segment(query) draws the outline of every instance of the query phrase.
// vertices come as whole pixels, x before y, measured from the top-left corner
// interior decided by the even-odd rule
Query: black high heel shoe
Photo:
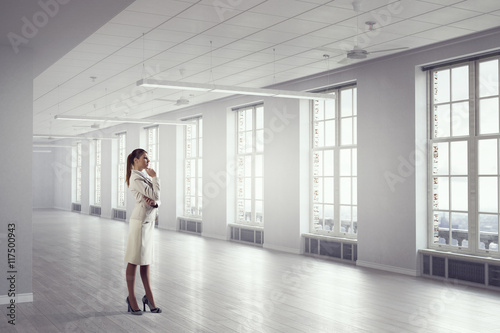
[[[154,313],[160,313],[162,312],[161,308],[157,307],[158,308],[152,308],[152,307],[149,301],[146,296],[145,294],[143,298],[142,299],[143,305],[143,309],[144,313],[146,310],[146,304],[149,307],[151,312]]]
[[[136,310],[133,310],[130,304],[129,298],[127,296],[126,301],[127,305],[128,303],[128,312],[129,312],[134,315],[142,315],[142,311],[140,309]]]

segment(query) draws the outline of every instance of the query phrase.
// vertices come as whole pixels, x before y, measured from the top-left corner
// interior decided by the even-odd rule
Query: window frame
[[[117,207],[122,209],[126,208],[127,201],[127,197],[126,193],[125,184],[127,165],[126,143],[127,136],[126,132],[116,134],[118,138],[118,147],[117,151],[118,153],[117,160],[118,158],[117,169],[118,176],[117,189]],[[120,202],[120,192],[124,193],[123,194],[123,203]]]
[[[353,239],[357,239],[357,230],[358,226],[357,215],[357,210],[358,206],[357,199],[357,120],[358,115],[357,108],[357,84],[354,83],[346,85],[332,88],[320,92],[335,94],[335,111],[334,118],[330,118],[316,121],[314,118],[315,106],[315,100],[311,101],[310,106],[311,117],[310,124],[310,196],[310,215],[309,232],[313,234]],[[333,206],[333,229],[329,230],[324,229],[325,221],[324,212],[323,217],[322,229],[317,229],[315,225],[315,177],[322,178],[333,178],[333,203],[327,203],[325,204]],[[335,120],[335,131],[334,144],[315,147],[315,123],[323,122],[324,123],[330,120]],[[333,176],[325,176],[324,172],[320,175],[315,176],[315,158],[316,152],[325,152],[328,151],[332,152],[333,160],[333,168],[332,172]],[[353,112],[351,116],[343,116],[341,107],[342,99],[341,95],[344,90],[352,90],[356,92],[352,94],[352,102]],[[346,231],[342,231],[341,206],[350,206],[351,218],[350,227],[355,229],[356,233],[350,233]],[[352,142],[349,144],[342,144],[342,119],[352,118],[351,138]],[[350,178],[351,197],[349,204],[342,203],[340,186],[342,178]],[[350,150],[350,175],[342,175],[340,167],[341,163],[341,151]],[[316,203],[324,207],[325,199]],[[354,220],[354,208],[356,211],[356,220]],[[340,220],[340,224],[335,222]]]
[[[82,146],[81,142],[77,142],[76,145],[76,168],[75,173],[76,171],[75,196],[75,203],[81,203],[82,187]]]
[[[154,169],[158,177],[160,176],[159,171],[159,124],[154,126],[146,127],[145,129],[146,131],[147,145],[146,149],[148,153],[149,162],[152,169]],[[153,142],[150,141],[150,138],[153,138]]]
[[[102,141],[103,140],[99,139],[94,140],[95,146],[95,156],[94,179],[94,205],[101,206],[102,202]]]
[[[436,66],[427,70],[427,76],[428,108],[427,113],[429,130],[427,134],[428,142],[428,219],[427,223],[428,235],[428,247],[432,249],[479,256],[500,258],[500,250],[498,246],[498,240],[499,232],[497,232],[497,250],[485,249],[480,248],[481,241],[479,201],[479,183],[481,175],[479,169],[479,144],[482,140],[495,139],[497,143],[497,173],[490,176],[497,177],[497,212],[490,214],[497,215],[497,231],[500,222],[500,191],[500,131],[496,133],[480,134],[479,124],[480,108],[480,100],[484,98],[480,96],[480,77],[479,73],[480,63],[492,60],[497,60],[497,68],[500,72],[500,56],[494,55],[465,60],[447,65]],[[434,243],[434,201],[433,178],[439,176],[434,174],[433,168],[434,158],[434,144],[439,143],[450,143],[460,141],[467,141],[467,197],[468,205],[466,213],[468,218],[467,247],[452,244],[452,237],[451,230],[449,230],[449,244]],[[469,85],[469,106],[468,125],[469,131],[468,135],[454,136],[442,137],[436,138],[434,126],[434,106],[441,103],[434,103],[434,73],[437,71],[455,68],[468,65]],[[448,168],[451,169],[450,149],[448,153]],[[497,85],[497,96],[500,101],[500,96]],[[450,201],[450,206],[447,211],[453,212]],[[450,129],[453,125],[451,117],[450,119]],[[448,178],[453,177],[450,172]],[[452,195],[451,188],[448,193]],[[452,83],[450,78],[450,88]]]
[[[195,124],[185,126],[184,135],[184,161],[183,166],[184,170],[183,205],[183,212],[184,216],[199,219],[201,219],[203,214],[203,190],[202,185],[203,177],[202,173],[203,159],[203,120],[202,116],[188,119],[195,122]],[[188,152],[188,149],[192,149],[192,143],[188,142],[194,140],[196,141],[196,151],[194,157],[192,153]],[[196,137],[190,136],[188,139],[189,130],[193,130],[194,126]],[[195,171],[194,172],[194,176],[190,173],[188,178],[188,160],[190,167],[190,172]],[[191,183],[191,179],[194,179],[194,184],[187,184]],[[193,206],[192,199],[194,197],[194,204]],[[188,186],[190,191],[188,194]]]
[[[235,189],[235,223],[245,225],[263,227],[265,222],[264,199],[264,178],[264,138],[260,138],[260,144],[261,150],[257,152],[257,131],[262,131],[262,136],[264,132],[264,120],[265,108],[263,102],[255,104],[249,105],[233,109],[236,115],[235,118],[235,164],[236,168]],[[246,212],[244,206],[244,202],[249,199],[244,196],[240,199],[238,189],[240,185],[244,192],[245,184],[239,185],[239,158],[245,159],[250,156],[250,177],[244,175],[242,179],[250,178],[250,183],[251,190],[250,199],[251,203],[250,214],[250,220],[245,220]],[[240,111],[251,110],[252,116],[251,141],[252,139],[251,152],[246,151],[242,153],[239,152],[240,144],[240,135],[239,125]],[[260,177],[256,176],[256,156],[260,156],[262,164]],[[260,199],[256,199],[256,178],[261,178],[261,190]],[[262,206],[261,221],[257,221],[256,202],[260,201]],[[262,109],[262,129],[257,127],[257,109]],[[243,213],[244,219],[239,219],[239,201],[243,200]],[[245,140],[244,150],[248,148]],[[249,132],[247,129],[245,132]]]

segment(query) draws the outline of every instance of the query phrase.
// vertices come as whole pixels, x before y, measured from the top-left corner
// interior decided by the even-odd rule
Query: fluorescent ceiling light
[[[88,140],[101,139],[105,140],[109,140],[118,139],[115,137],[110,137],[94,136],[90,136],[84,137],[86,136],[68,135],[63,135],[43,134],[33,134],[33,137],[36,138],[57,139],[71,139]]]
[[[68,145],[60,145],[42,144],[33,144],[33,148],[71,148],[74,146]]]
[[[94,122],[98,121],[120,123],[125,123],[148,124],[155,124],[176,125],[187,125],[191,123],[189,122],[172,120],[146,119],[123,118],[111,117],[100,117],[78,116],[56,115],[53,119],[61,120],[84,121],[89,121]]]
[[[52,151],[50,150],[33,150],[34,153],[52,153]]]
[[[250,88],[218,85],[212,84],[190,83],[173,81],[149,79],[142,79],[137,82],[137,86],[156,88],[176,89],[183,90],[193,90],[211,92],[227,93],[262,96],[287,98],[304,99],[314,100],[317,99],[335,99],[334,94],[315,93],[296,91],[280,90],[276,89],[254,88]]]

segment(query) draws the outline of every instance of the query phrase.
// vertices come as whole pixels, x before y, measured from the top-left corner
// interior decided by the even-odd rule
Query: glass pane
[[[349,232],[350,227],[352,218],[351,210],[351,206],[340,206],[340,215],[341,225],[340,223],[341,228],[340,232]]]
[[[352,97],[353,99],[352,89],[341,90],[341,111],[341,117],[351,116],[353,115],[352,106]]]
[[[449,219],[449,213],[447,212],[437,212],[439,225],[438,226],[438,233],[439,241],[437,241],[441,244],[449,244],[449,230],[450,226]]]
[[[250,156],[245,156],[245,164],[244,168],[245,168],[244,176],[247,177],[251,177],[252,167],[252,157]]]
[[[452,70],[452,101],[464,100],[469,98],[469,76],[468,74],[469,70],[468,66],[464,66],[460,67],[454,68]]]
[[[262,152],[264,147],[264,131],[262,130],[257,130],[256,133],[256,151],[258,152]]]
[[[251,185],[252,183],[251,178],[245,178],[244,180],[245,184],[244,189],[244,195],[245,199],[251,199],[252,197]]]
[[[237,180],[237,196],[239,199],[243,199],[244,197],[244,178],[240,177]]]
[[[263,107],[258,107],[256,110],[256,129],[263,129],[264,127],[263,111]]]
[[[452,212],[450,215],[451,219],[452,235],[452,240],[451,244],[456,246],[467,247],[468,245],[468,217],[467,213],[462,213]]]
[[[498,215],[480,214],[479,217],[480,242],[479,246],[480,248],[494,251],[498,251]]]
[[[354,177],[352,179],[352,204],[357,205],[357,179],[358,178]]]
[[[197,141],[196,139],[192,139],[191,144],[191,155],[192,157],[196,157],[197,155]]]
[[[357,117],[354,117],[353,120],[353,144],[357,144]]]
[[[323,152],[324,158],[324,176],[333,176],[334,174],[334,154],[332,150],[327,150]]]
[[[330,231],[334,230],[334,206],[332,205],[324,205],[324,230],[326,230]]]
[[[492,139],[488,140],[478,140],[478,162],[479,174],[484,175],[490,175],[497,174],[498,170],[498,158],[497,139]]]
[[[340,203],[343,204],[351,204],[351,178],[349,177],[341,177],[340,180]]]
[[[325,146],[334,146],[335,144],[335,120],[331,120],[329,121],[325,121],[324,129],[325,131]]]
[[[351,149],[341,149],[340,152],[340,175],[343,176],[350,176],[351,174]]]
[[[450,69],[446,69],[434,72],[434,102],[437,103],[450,102]]]
[[[435,209],[444,210],[449,210],[449,177],[434,177],[434,203]]]
[[[452,105],[452,130],[453,136],[461,136],[469,134],[469,102],[464,102],[460,103],[456,103]]]
[[[245,152],[247,153],[251,153],[253,148],[253,142],[252,133],[251,131],[249,132],[245,132]]]
[[[468,208],[468,185],[467,187],[468,182],[466,177],[451,177],[451,209],[454,210],[466,211]]]
[[[251,200],[245,200],[245,209],[244,220],[248,222],[250,222],[252,219],[251,204]]]
[[[353,115],[357,115],[357,88],[353,88]]]
[[[479,63],[479,93],[480,97],[484,97],[491,96],[499,94],[498,85],[499,80],[498,73],[498,59],[487,61]]]
[[[449,143],[438,143],[433,145],[433,174],[442,175],[449,175]]]
[[[450,142],[451,148],[451,154],[450,169],[452,175],[465,175],[468,173],[467,168],[468,163],[467,162],[467,141],[462,141],[458,142]]]
[[[325,100],[325,119],[333,119],[335,118],[335,114],[336,106],[335,100],[331,99],[329,100]]]
[[[324,203],[328,203],[333,204],[334,202],[334,181],[333,177],[328,177],[324,178]]]
[[[355,148],[351,150],[352,152],[352,174],[353,176],[357,176],[357,149]]]
[[[196,183],[197,187],[196,190],[193,191],[193,195],[199,196],[202,195],[202,179],[198,179],[200,178],[196,179]],[[195,178],[193,178],[193,181],[195,181]],[[195,184],[194,182],[193,185]]]
[[[261,178],[255,178],[255,199],[258,200],[262,200],[263,198],[263,179]]]
[[[323,178],[319,177],[318,179],[317,177],[317,190],[315,194],[316,194],[316,200],[314,201],[322,203],[323,201]]]
[[[262,223],[263,221],[263,202],[259,200],[258,200],[256,201],[255,202],[256,218],[256,222],[258,223]]]
[[[199,135],[200,139],[203,135],[203,120],[200,118],[198,122],[199,124],[198,129],[199,133],[198,137]]]
[[[486,99],[480,100],[479,111],[479,130],[480,134],[499,133],[499,111],[498,98],[490,98]]]
[[[352,118],[343,118],[345,119],[341,119],[341,145],[346,145],[353,144],[352,135],[353,137],[352,128]]]
[[[498,177],[479,177],[479,211],[487,213],[498,213]]]
[[[446,105],[435,106],[435,112],[434,123],[436,130],[435,137],[450,137],[450,107],[447,103]]]
[[[251,131],[253,128],[253,109],[249,109],[245,111],[245,130],[247,131]]]
[[[263,175],[263,159],[262,155],[256,155],[255,158],[255,176],[258,177],[262,177]]]

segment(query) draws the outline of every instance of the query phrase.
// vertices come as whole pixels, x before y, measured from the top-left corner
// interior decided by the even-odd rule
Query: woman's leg
[[[128,264],[126,270],[126,277],[128,292],[128,296],[130,304],[133,310],[135,310],[139,309],[135,295],[135,279],[136,269],[137,265],[129,263]]]
[[[156,308],[155,302],[153,296],[150,284],[149,271],[149,265],[141,265],[140,267],[140,271],[141,277],[144,287],[146,294],[146,296],[149,302],[153,308]]]

